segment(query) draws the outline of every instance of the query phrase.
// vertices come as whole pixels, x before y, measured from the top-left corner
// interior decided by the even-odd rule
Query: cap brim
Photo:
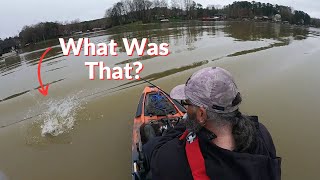
[[[181,100],[185,100],[187,99],[185,93],[185,84],[180,84],[182,85],[179,85],[173,88],[170,93],[170,97],[173,99]]]

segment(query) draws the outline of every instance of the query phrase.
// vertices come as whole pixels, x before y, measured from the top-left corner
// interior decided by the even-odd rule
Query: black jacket
[[[208,131],[202,130],[198,133],[200,148],[205,161],[206,171],[210,179],[225,180],[281,180],[281,159],[276,156],[276,151],[271,136],[265,127],[260,123],[258,121],[257,117],[252,116],[251,119],[255,122],[257,130],[257,136],[255,142],[248,151],[243,153],[226,150],[215,145],[210,142]],[[185,148],[185,142],[178,139],[185,130],[184,125],[179,125],[170,131],[165,136],[157,137],[153,139],[143,146],[143,150],[147,159],[147,163],[151,170],[153,180],[189,180],[193,179],[186,155]]]

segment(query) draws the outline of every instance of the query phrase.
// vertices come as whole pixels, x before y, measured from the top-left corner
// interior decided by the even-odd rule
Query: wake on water
[[[43,119],[43,123],[41,126],[41,135],[44,136],[48,135],[57,136],[63,133],[68,132],[73,129],[75,122],[75,117],[77,112],[82,108],[81,105],[81,101],[77,98],[76,94],[75,96],[66,97],[66,98],[59,100],[51,100],[50,99],[48,103],[46,103],[47,107],[47,111],[43,114],[41,115],[41,119]]]

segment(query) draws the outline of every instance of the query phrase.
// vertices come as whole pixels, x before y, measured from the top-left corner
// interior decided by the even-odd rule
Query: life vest
[[[182,140],[186,140],[186,142],[185,149],[188,161],[192,174],[194,180],[210,180],[210,179],[206,173],[205,162],[202,154],[200,149],[199,140],[195,133],[190,132],[190,133],[186,130],[179,139]]]

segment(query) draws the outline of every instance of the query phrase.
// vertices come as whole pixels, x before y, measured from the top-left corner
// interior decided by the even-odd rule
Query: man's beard
[[[194,113],[190,115],[188,113],[186,120],[185,119],[186,128],[188,131],[189,132],[197,133],[201,130],[203,126],[202,127],[200,123],[198,123],[198,121],[196,119],[196,113]]]

